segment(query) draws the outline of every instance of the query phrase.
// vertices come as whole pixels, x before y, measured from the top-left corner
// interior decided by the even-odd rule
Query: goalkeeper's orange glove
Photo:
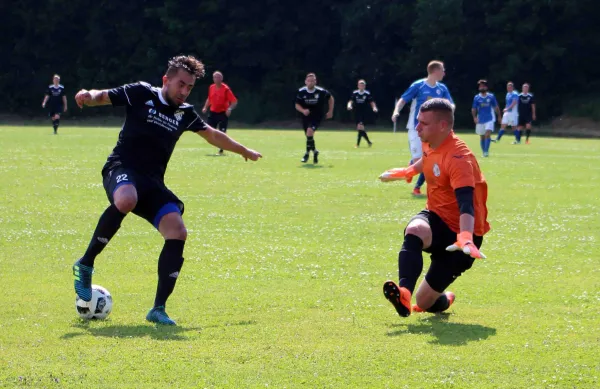
[[[480,252],[473,242],[473,233],[466,231],[461,231],[457,236],[457,240],[454,244],[447,247],[446,250],[451,252],[460,250],[464,253],[474,258],[479,259],[484,259],[487,257],[481,252]]]
[[[407,183],[410,183],[412,181],[412,177],[418,174],[417,170],[412,166],[405,168],[397,168],[388,170],[380,175],[379,178],[382,182],[386,182],[398,180],[406,180]]]

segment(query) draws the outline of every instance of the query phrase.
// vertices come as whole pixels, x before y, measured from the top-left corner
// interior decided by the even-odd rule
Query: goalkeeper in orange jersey
[[[455,294],[445,290],[458,277],[472,266],[475,259],[485,257],[479,250],[483,241],[483,237],[490,229],[487,219],[487,184],[474,155],[464,142],[453,133],[454,110],[450,100],[435,98],[425,102],[420,109],[416,131],[423,143],[423,157],[407,168],[389,170],[380,176],[381,181],[403,180],[410,182],[413,176],[424,173],[427,184],[427,207],[410,220],[404,232],[404,240],[399,256],[399,285],[392,281],[385,282],[383,289],[385,297],[391,302],[400,316],[407,317],[412,311],[437,313],[447,310],[454,301]],[[411,305],[412,295],[423,268],[423,251],[431,254],[431,264],[416,293],[416,305]]]

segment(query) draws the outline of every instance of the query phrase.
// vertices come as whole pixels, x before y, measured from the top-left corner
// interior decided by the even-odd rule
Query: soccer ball
[[[76,295],[76,309],[79,316],[84,320],[97,319],[105,319],[110,313],[112,309],[113,301],[112,297],[109,291],[101,286],[97,285],[92,285],[92,298],[90,302],[83,301]]]

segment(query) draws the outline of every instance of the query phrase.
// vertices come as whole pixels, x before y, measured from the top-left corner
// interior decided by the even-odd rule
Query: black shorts
[[[221,132],[227,132],[228,123],[228,119],[229,119],[225,112],[216,112],[210,111],[207,121],[208,125],[216,129],[218,128]]]
[[[425,276],[425,278],[431,288],[440,293],[444,292],[449,285],[464,272],[472,267],[474,259],[460,251],[448,252],[446,248],[456,242],[457,237],[457,233],[451,230],[443,220],[436,214],[427,210],[423,210],[410,220],[421,219],[428,223],[432,232],[432,241],[431,246],[423,251],[431,254],[431,264]],[[473,243],[480,249],[484,238],[480,236],[474,236]]]
[[[530,114],[519,114],[518,119],[518,126],[524,126],[532,123],[532,115]]]
[[[162,180],[138,173],[134,170],[126,168],[122,166],[120,166],[108,171],[103,171],[103,184],[110,204],[114,203],[113,195],[117,188],[126,184],[131,184],[135,186],[138,197],[138,201],[133,213],[145,219],[157,228],[162,217],[168,213],[177,212],[182,215],[184,212],[184,203],[172,192],[167,188]]]
[[[355,114],[355,119],[357,126],[358,124],[362,124],[364,125],[366,123],[367,115],[363,112],[356,111]]]
[[[48,107],[49,117],[53,117],[54,115],[58,115],[60,116],[63,111],[63,107],[61,106],[50,106]]]
[[[321,121],[320,117],[319,119],[313,117],[307,116],[303,116],[302,119],[302,124],[305,134],[307,131],[307,129],[311,128],[315,131],[317,131],[319,127],[321,122]]]

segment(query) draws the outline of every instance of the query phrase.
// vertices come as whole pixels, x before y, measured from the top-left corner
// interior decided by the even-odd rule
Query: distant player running
[[[215,71],[213,74],[213,83],[209,88],[209,92],[208,97],[202,110],[203,114],[209,112],[208,118],[207,120],[210,127],[217,128],[222,132],[226,134],[228,126],[228,120],[233,110],[237,106],[238,101],[228,85],[222,82],[223,80],[223,74],[219,71]],[[219,149],[219,155],[223,155],[223,149]]]
[[[377,114],[378,110],[376,104],[370,92],[366,88],[366,82],[362,79],[358,81],[358,89],[353,92],[347,104],[347,109],[354,112],[358,134],[355,148],[360,146],[361,138],[365,138],[368,143],[369,147],[371,147],[372,143],[369,138],[366,131],[365,124],[367,118],[370,110]]]
[[[313,73],[308,73],[305,79],[305,87],[300,88],[297,92],[295,100],[295,108],[302,116],[302,125],[306,138],[306,152],[300,162],[307,163],[310,151],[313,151],[313,163],[318,163],[319,152],[316,148],[314,137],[315,133],[318,129],[323,118],[330,119],[333,117],[334,103],[334,99],[330,92],[323,88],[317,86],[317,76]]]
[[[422,145],[416,130],[418,112],[422,104],[426,101],[433,98],[443,98],[448,99],[453,105],[453,101],[447,87],[441,83],[445,75],[444,63],[440,61],[431,61],[427,67],[428,78],[415,81],[402,96],[397,103],[392,116],[392,121],[396,122],[400,112],[407,103],[411,102],[409,118],[406,127],[408,131],[409,148],[411,155],[411,164],[417,161],[422,155]],[[421,187],[425,181],[424,175],[420,173],[413,191],[413,196],[422,196]]]
[[[529,144],[529,139],[531,134],[532,122],[536,120],[536,105],[534,96],[529,92],[530,88],[530,84],[526,83],[522,85],[522,91],[518,97],[518,128],[515,134],[515,140],[512,144],[520,144],[522,131],[525,127],[526,131],[526,144]]]
[[[255,161],[261,158],[260,154],[241,145],[222,133],[204,123],[191,105],[185,103],[197,79],[204,75],[204,65],[192,56],[177,56],[168,61],[168,69],[162,79],[162,88],[154,87],[144,82],[129,84],[109,90],[80,90],[75,97],[78,107],[109,105],[126,107],[126,118],[115,147],[102,170],[103,183],[110,205],[100,218],[86,252],[73,266],[75,291],[81,300],[90,301],[92,296],[92,275],[95,260],[119,229],[125,216],[131,212],[145,219],[159,231],[165,240],[163,248],[158,260],[158,284],[153,307],[146,316],[147,321],[169,325],[176,325],[165,311],[166,301],[173,291],[184,261],[183,254],[187,233],[182,217],[185,204],[164,184],[164,175],[176,144],[185,131],[192,131],[201,136],[210,144],[242,155],[245,159]]]
[[[465,143],[453,133],[454,109],[448,100],[435,98],[426,102],[420,108],[417,131],[423,143],[423,157],[407,168],[393,170],[383,173],[380,177],[381,181],[404,180],[410,181],[415,174],[424,173],[427,181],[427,207],[410,220],[404,232],[404,240],[399,256],[399,286],[393,281],[386,281],[383,288],[384,295],[392,304],[400,316],[407,317],[412,311],[436,313],[446,311],[455,300],[455,294],[446,290],[462,273],[471,268],[475,258],[486,258],[479,250],[483,241],[483,237],[490,229],[487,219],[487,185],[476,159]],[[423,251],[431,254],[431,264],[416,293],[416,304],[411,306],[411,299],[418,279],[423,269]]]
[[[52,121],[54,133],[56,136],[60,121],[60,114],[67,111],[67,101],[64,86],[60,84],[60,76],[56,73],[53,77],[53,83],[47,89],[42,104],[42,108],[46,108],[47,105],[49,109],[49,115]]]
[[[514,133],[518,123],[518,93],[514,89],[514,85],[512,82],[508,82],[507,87],[507,92],[505,100],[505,107],[503,113],[500,129],[496,139],[492,140],[492,142],[499,142],[505,132],[506,126],[510,126]]]
[[[480,143],[484,157],[488,157],[491,140],[491,134],[494,130],[494,126],[497,114],[498,122],[501,120],[499,107],[496,99],[493,94],[488,92],[487,80],[479,80],[478,83],[479,93],[474,98],[472,106],[472,114],[474,122],[476,126],[476,132],[480,137]]]

